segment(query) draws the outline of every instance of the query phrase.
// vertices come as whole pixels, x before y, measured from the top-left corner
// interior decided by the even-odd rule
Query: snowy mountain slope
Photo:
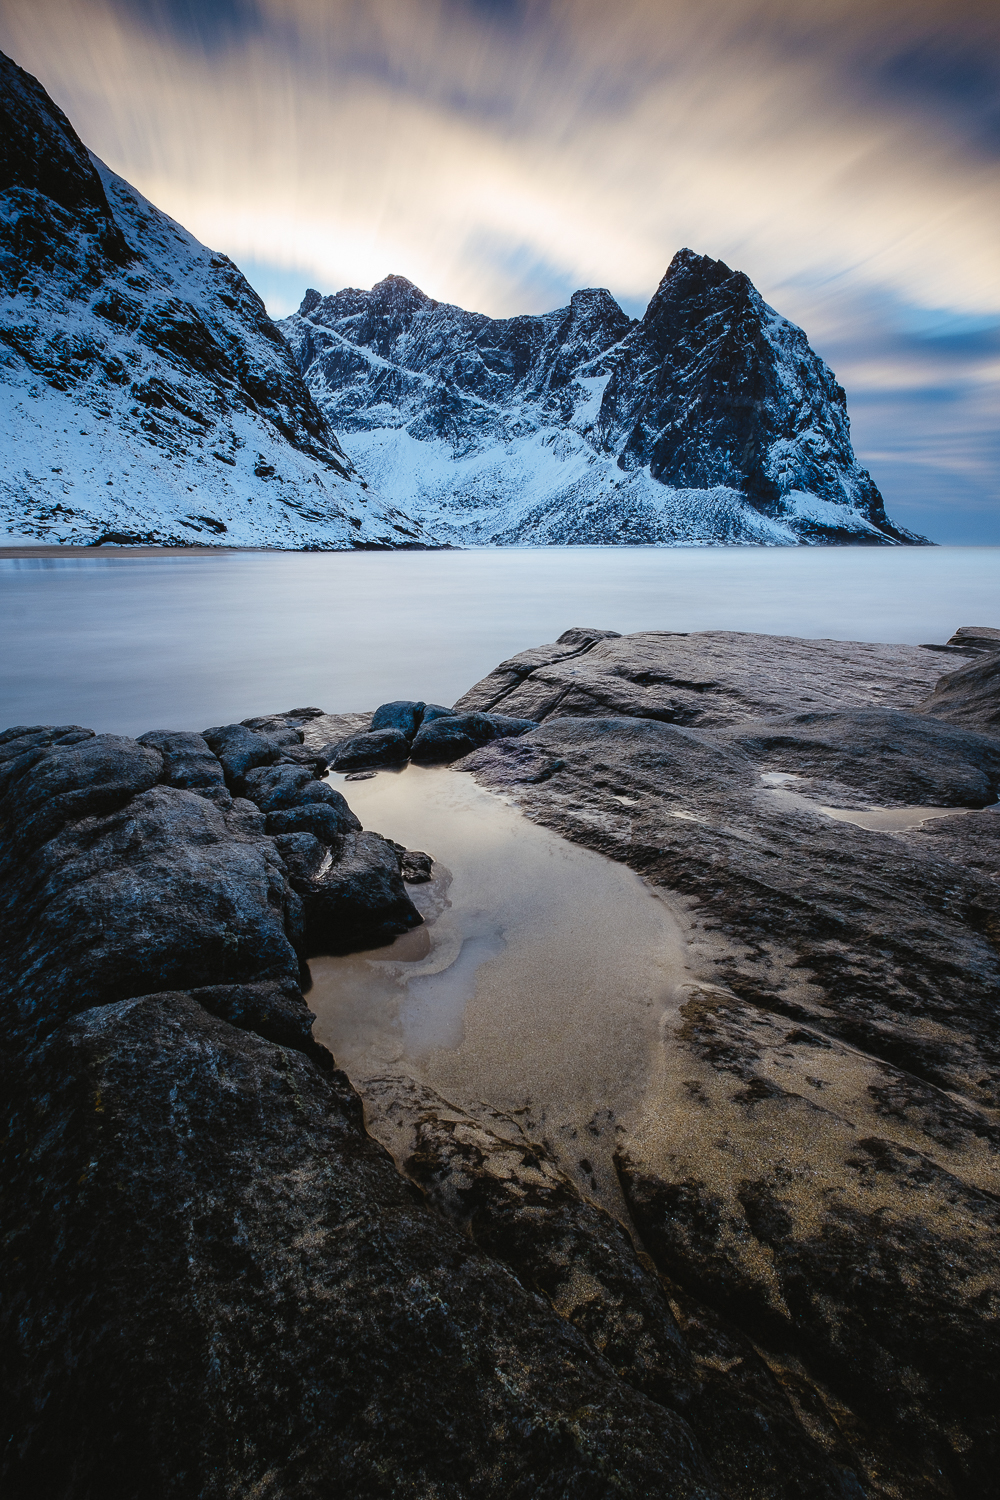
[[[628,318],[605,289],[575,292],[569,307],[545,315],[496,320],[433,301],[402,277],[390,276],[369,291],[349,289],[325,298],[310,289],[297,313],[279,323],[319,407],[340,430],[345,449],[380,492],[440,535],[459,541],[500,544],[907,543],[921,540],[889,523],[878,490],[852,453],[844,390],[799,330],[766,305],[743,273],[684,249],[676,255],[641,322]]]
[[[0,54],[0,420],[4,457],[0,480],[0,531],[76,543],[107,539],[291,547],[412,546],[430,541],[421,528],[372,498],[306,388],[286,346],[256,294],[228,258],[214,254],[91,156],[39,83]]]

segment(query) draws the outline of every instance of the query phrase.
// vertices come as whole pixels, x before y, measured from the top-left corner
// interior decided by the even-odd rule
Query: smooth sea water
[[[194,728],[309,704],[331,712],[361,710],[400,696],[450,703],[501,660],[527,647],[553,640],[569,626],[690,631],[717,629],[906,643],[943,642],[962,624],[1000,626],[1000,548],[659,549],[554,548],[412,553],[238,553],[139,557],[123,554],[0,559],[0,725],[76,722],[101,731],[134,734],[150,728]]]

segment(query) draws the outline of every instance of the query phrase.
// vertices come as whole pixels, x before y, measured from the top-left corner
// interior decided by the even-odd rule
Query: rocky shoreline
[[[16,727],[0,735],[0,887],[3,965],[3,1494],[21,1496],[608,1497],[982,1497],[995,1475],[1000,981],[1000,631],[971,627],[940,647],[881,646],[709,632],[692,635],[577,630],[500,666],[451,708],[414,702],[338,717],[310,707],[195,733],[155,731],[131,740],[75,727]],[[407,890],[430,874],[431,859],[361,825],[325,769],[364,777],[407,760],[453,763],[548,827],[637,870],[685,920],[693,979],[676,1019],[665,1019],[660,1067],[644,1113],[610,1143],[627,1213],[621,1222],[585,1192],[556,1147],[487,1103],[445,1099],[419,1081],[388,1077],[359,1091],[312,1035],[308,966],[312,955],[378,948],[422,921]],[[878,807],[964,811],[883,831],[849,821]],[[397,1161],[373,1137],[375,1117],[393,1117],[409,1144]]]

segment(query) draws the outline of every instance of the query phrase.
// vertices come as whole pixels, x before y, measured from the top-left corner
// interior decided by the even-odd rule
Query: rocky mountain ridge
[[[402,276],[391,275],[367,292],[351,287],[326,298],[310,288],[296,314],[279,323],[319,407],[341,432],[346,449],[381,492],[445,538],[492,544],[903,544],[922,541],[890,523],[876,485],[852,453],[845,392],[800,330],[768,306],[744,274],[685,248],[676,254],[641,321],[628,318],[606,289],[578,290],[566,307],[547,314],[495,319],[431,299]]]
[[[92,156],[38,81],[0,54],[0,418],[6,460],[0,480],[0,530],[54,542],[130,541],[308,548],[419,545],[427,540],[418,525],[374,501],[304,384],[263,304],[232,261],[211,251]]]

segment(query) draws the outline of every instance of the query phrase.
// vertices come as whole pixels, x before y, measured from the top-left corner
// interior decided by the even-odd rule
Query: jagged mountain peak
[[[800,330],[769,307],[745,274],[687,247],[675,253],[641,320],[630,319],[606,288],[584,288],[553,313],[496,319],[431,300],[404,278],[391,276],[366,293],[351,288],[316,301],[281,325],[317,401],[343,433],[346,449],[401,505],[456,540],[509,543],[835,542],[894,544],[915,540],[889,523],[878,491],[851,449],[845,392]]]
[[[725,311],[731,317],[763,310],[765,305],[748,277],[742,272],[733,270],[725,263],[685,248],[675,254],[648,305],[641,321],[646,333],[668,346],[680,333],[697,327],[704,317]]]
[[[407,518],[374,503],[308,389],[261,300],[228,258],[212,252],[94,157],[38,82],[0,53],[0,413],[5,443],[5,466],[0,478],[0,520],[5,531],[67,541],[128,540],[298,546],[403,545],[426,539]]]
[[[0,53],[0,192],[18,191],[35,193],[107,232],[109,247],[123,265],[131,259],[131,252],[114,224],[101,180],[71,123],[35,78],[18,67],[13,60]]]

